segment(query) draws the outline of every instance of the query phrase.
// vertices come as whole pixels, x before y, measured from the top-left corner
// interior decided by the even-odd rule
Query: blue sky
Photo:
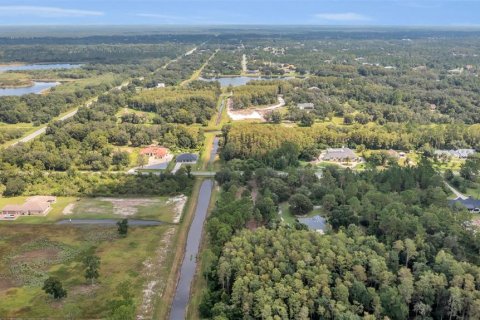
[[[75,25],[108,24],[124,25],[128,24],[167,25],[261,24],[294,25],[302,24],[313,25],[382,25],[391,26],[400,25],[439,26],[480,26],[480,0],[80,0],[0,0],[0,25]]]

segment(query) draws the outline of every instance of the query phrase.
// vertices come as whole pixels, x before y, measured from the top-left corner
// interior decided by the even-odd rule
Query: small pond
[[[4,88],[0,88],[0,96],[20,96],[33,93],[34,94],[39,94],[43,92],[45,90],[47,90],[60,84],[59,82],[33,82],[35,83],[31,86],[26,87]]]

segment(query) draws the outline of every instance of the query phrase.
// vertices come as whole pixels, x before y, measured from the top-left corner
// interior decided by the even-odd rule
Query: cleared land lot
[[[0,225],[9,224],[48,224],[66,219],[120,219],[125,218],[151,220],[158,220],[169,223],[179,223],[187,198],[182,195],[174,197],[128,197],[124,198],[116,197],[83,198],[67,197],[57,197],[56,203],[52,204],[52,208],[47,216],[21,216],[17,219],[13,221],[0,221]],[[0,198],[0,209],[9,204],[19,204],[24,203],[27,197]]]
[[[124,218],[147,219],[151,219],[174,223],[178,222],[186,202],[186,197],[179,196],[169,198],[165,197],[129,198],[84,198],[69,204],[63,209],[63,218],[70,218],[75,219],[84,218],[93,219]]]

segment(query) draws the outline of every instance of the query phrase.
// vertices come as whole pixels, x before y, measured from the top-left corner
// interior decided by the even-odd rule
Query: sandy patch
[[[278,103],[274,105],[267,107],[242,110],[232,110],[232,100],[228,98],[227,105],[227,113],[230,118],[234,121],[243,120],[250,120],[255,119],[263,121],[267,121],[265,119],[266,114],[274,110],[285,106],[285,101],[280,95],[278,98]]]
[[[147,279],[146,283],[143,290],[143,294],[142,303],[139,310],[139,313],[136,318],[137,320],[152,319],[154,307],[157,296],[161,297],[165,288],[166,283],[166,279],[161,279],[161,272],[165,267],[164,263],[171,246],[172,238],[175,233],[175,228],[168,229],[159,244],[154,258],[147,259],[144,263],[143,274]]]
[[[64,216],[65,215],[68,215],[73,214],[73,210],[75,206],[75,203],[71,203],[69,204],[64,208],[62,212]]]
[[[128,198],[124,199],[120,198],[99,198],[99,200],[109,202],[113,205],[113,213],[124,216],[128,216],[135,215],[138,211],[139,207],[143,206],[147,206],[156,204],[160,202],[160,200],[153,199],[139,198]]]
[[[175,197],[170,198],[167,202],[167,205],[174,205],[174,211],[175,215],[173,221],[175,223],[179,223],[182,214],[186,203],[188,198],[184,195],[180,195]]]

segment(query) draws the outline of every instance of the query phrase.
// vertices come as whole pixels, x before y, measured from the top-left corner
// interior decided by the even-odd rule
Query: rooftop
[[[325,160],[344,159],[355,159],[356,157],[355,153],[350,149],[348,148],[330,148],[332,149],[327,149],[325,155],[323,159]]]
[[[196,154],[188,153],[183,153],[185,154],[181,154],[176,157],[176,162],[195,162],[198,160],[198,156]]]
[[[163,147],[155,146],[150,146],[145,148],[140,151],[140,154],[145,155],[153,155],[161,158],[167,155],[168,153],[168,149]]]
[[[448,202],[452,205],[456,204],[457,203],[462,205],[469,210],[473,210],[477,208],[480,208],[480,200],[475,199],[471,197],[470,197],[466,199],[463,199],[459,198],[452,200],[451,200]]]

